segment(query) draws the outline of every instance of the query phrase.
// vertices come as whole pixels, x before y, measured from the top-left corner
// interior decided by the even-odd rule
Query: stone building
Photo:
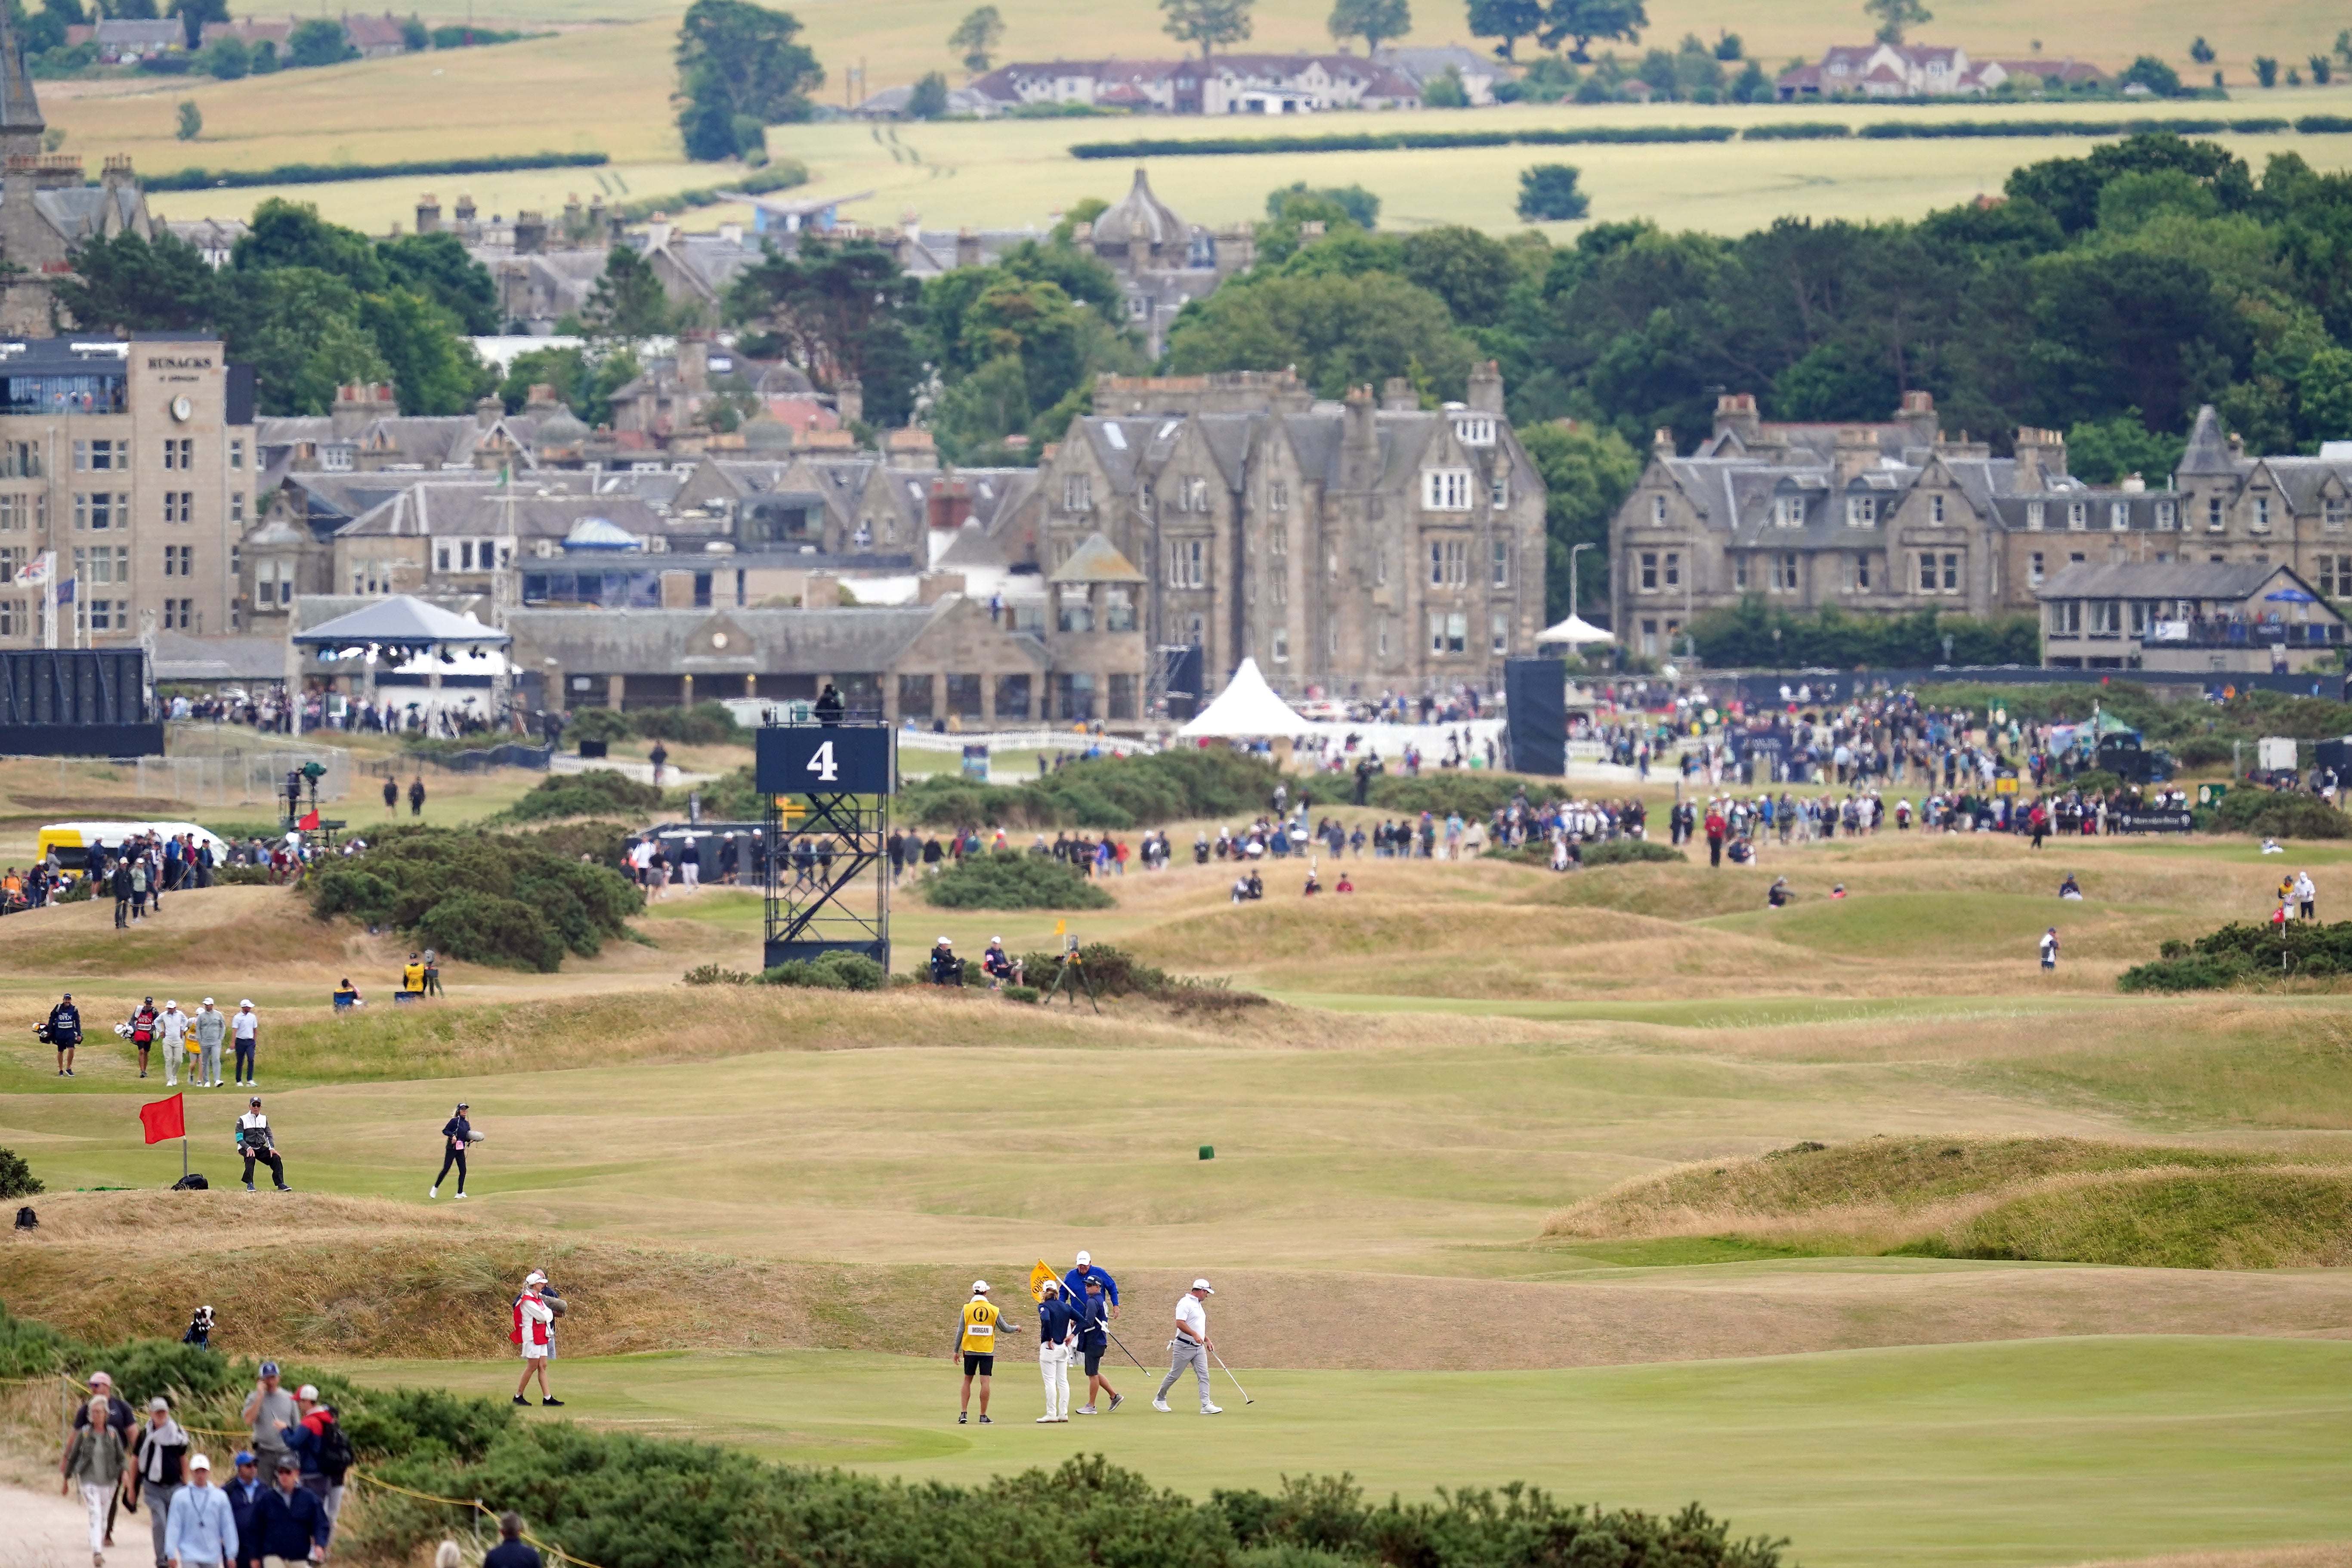
[[[167,630],[212,635],[234,628],[239,541],[249,525],[257,481],[252,373],[226,362],[219,341],[194,334],[143,334],[127,342],[39,339],[0,342],[0,647],[40,646],[43,595],[16,582],[27,564],[46,552],[57,553],[58,577],[74,581],[71,601],[60,605],[57,646],[105,646]]]
[[[1050,579],[1099,533],[1121,556],[1146,568],[1137,609],[1149,643],[1201,646],[1209,669],[1219,676],[1254,656],[1277,689],[1355,694],[1499,686],[1504,659],[1532,653],[1544,606],[1544,487],[1503,416],[1502,379],[1491,362],[1473,369],[1466,402],[1424,410],[1409,383],[1391,381],[1377,402],[1368,386],[1338,402],[1320,402],[1289,372],[1171,378],[1097,378],[1093,415],[1074,421],[1064,441],[1046,450],[1034,488],[990,528],[1012,561],[1032,563]]]
[[[1155,357],[1164,350],[1166,333],[1185,304],[1211,294],[1229,278],[1250,268],[1254,260],[1255,233],[1246,223],[1211,231],[1187,222],[1151,192],[1145,169],[1137,167],[1129,192],[1121,201],[1074,230],[1075,247],[1104,262],[1118,279],[1129,325],[1144,339],[1148,352]]]
[[[2136,475],[2113,487],[2092,487],[2069,475],[2063,434],[2021,427],[2009,458],[1994,458],[1987,442],[1943,434],[1929,394],[1911,392],[1892,421],[1857,426],[1763,422],[1749,394],[1723,395],[1711,436],[1685,457],[1662,429],[1642,477],[1611,522],[1612,624],[1629,650],[1658,657],[1678,648],[1693,616],[1752,596],[1804,614],[1833,605],[1854,613],[1905,614],[1927,609],[1982,616],[2038,611],[2037,589],[2062,568],[2086,563],[2286,563],[2332,598],[2352,596],[2352,443],[2329,443],[2319,456],[2248,457],[2209,406],[2201,409],[2181,460],[2162,489]]]

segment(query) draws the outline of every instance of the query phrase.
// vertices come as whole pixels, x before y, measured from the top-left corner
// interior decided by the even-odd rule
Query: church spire
[[[21,37],[7,7],[0,5],[0,153],[39,153],[45,127],[25,58]]]

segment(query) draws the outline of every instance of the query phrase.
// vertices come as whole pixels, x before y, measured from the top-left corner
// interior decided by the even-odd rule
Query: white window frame
[[[1848,495],[1846,508],[1846,525],[1851,528],[1867,528],[1875,526],[1877,520],[1876,497],[1869,495]]]
[[[2040,501],[2029,501],[2026,508],[2026,527],[2031,531],[2043,531],[2046,520],[2046,504]]]
[[[1064,488],[1064,510],[1073,512],[1089,512],[1092,509],[1090,475],[1080,473],[1066,475]]]
[[[1468,511],[1472,506],[1472,470],[1464,468],[1427,468],[1423,472],[1423,504],[1424,510],[1434,511]]]
[[[1492,416],[1475,415],[1455,418],[1454,428],[1457,441],[1465,447],[1487,447],[1496,445],[1496,422]]]
[[[2082,531],[2086,530],[2089,507],[2089,502],[2082,500],[2074,500],[2067,503],[2067,529],[2071,531]]]
[[[2128,501],[2116,500],[2110,503],[2109,510],[2110,531],[2128,531],[2130,527],[2130,509]]]

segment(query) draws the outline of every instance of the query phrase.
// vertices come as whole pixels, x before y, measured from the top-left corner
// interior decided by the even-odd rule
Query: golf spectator
[[[2057,931],[2054,926],[2048,929],[2039,941],[2041,968],[2044,973],[2054,973],[2059,949],[2059,939]]]
[[[426,793],[420,771],[415,777],[407,793],[413,818],[420,818],[426,796]]]
[[[81,1021],[71,993],[66,993],[48,1016],[47,1026],[50,1040],[58,1053],[58,1076],[74,1077],[75,1054],[81,1038]]]
[[[60,1466],[68,1496],[78,1487],[86,1507],[93,1568],[104,1568],[103,1548],[110,1544],[110,1520],[113,1502],[119,1494],[127,1466],[125,1451],[110,1421],[110,1401],[105,1394],[96,1394],[88,1402],[82,1421],[68,1442]]]
[[[158,1016],[152,996],[147,996],[134,1012],[130,1021],[130,1038],[137,1049],[139,1064],[139,1077],[143,1079],[148,1077],[151,1053],[158,1030]]]
[[[458,1173],[457,1199],[466,1197],[467,1166],[467,1150],[474,1136],[467,1116],[468,1103],[461,1101],[457,1104],[454,1113],[441,1131],[445,1141],[445,1158],[441,1168],[428,1192],[428,1198],[437,1198],[438,1187],[446,1179],[453,1163]]]
[[[1215,1293],[1205,1279],[1197,1279],[1185,1295],[1178,1300],[1175,1310],[1175,1336],[1171,1345],[1171,1358],[1170,1370],[1153,1398],[1153,1409],[1163,1412],[1171,1410],[1165,1396],[1188,1366],[1194,1373],[1198,1384],[1202,1415],[1223,1413],[1212,1401],[1208,1363],[1214,1346],[1207,1331],[1204,1301]]]
[[[277,1191],[289,1192],[293,1190],[286,1184],[282,1158],[274,1146],[274,1138],[266,1115],[262,1111],[260,1096],[250,1098],[248,1110],[239,1117],[236,1131],[236,1146],[244,1160],[243,1185],[247,1192],[255,1191],[253,1177],[257,1161],[270,1168]],[[260,1438],[257,1436],[257,1447],[260,1446]]]
[[[522,1294],[514,1302],[514,1322],[511,1338],[520,1347],[524,1368],[512,1403],[526,1406],[529,1402],[525,1393],[535,1374],[538,1380],[543,1406],[560,1406],[563,1402],[552,1396],[546,1376],[546,1368],[554,1352],[552,1324],[556,1314],[544,1297],[546,1275],[535,1269],[526,1277]]]
[[[1044,1281],[1039,1305],[1040,1331],[1039,1363],[1045,1385],[1047,1409],[1037,1424],[1064,1424],[1070,1419],[1069,1364],[1076,1346],[1078,1314],[1066,1300],[1060,1282],[1050,1278]]]
[[[191,1446],[187,1435],[173,1418],[168,1400],[159,1395],[150,1400],[148,1422],[137,1430],[128,1491],[132,1501],[147,1507],[154,1557],[158,1564],[166,1563],[169,1555],[166,1536],[168,1517],[184,1488],[184,1466]]]
[[[521,1538],[523,1525],[520,1515],[512,1511],[500,1513],[499,1520],[500,1542],[485,1554],[482,1568],[543,1568],[541,1555]]]
[[[1012,1325],[1003,1323],[997,1308],[989,1300],[989,1287],[984,1279],[974,1282],[971,1298],[962,1309],[953,1355],[961,1354],[963,1375],[958,1425],[966,1424],[974,1379],[978,1380],[980,1391],[979,1424],[992,1424],[988,1411],[998,1330],[1009,1334],[1018,1331]]]
[[[1116,1411],[1124,1400],[1099,1370],[1108,1344],[1108,1315],[1116,1309],[1105,1295],[1106,1276],[1098,1273],[1087,1279],[1085,1289],[1076,1304],[1079,1314],[1077,1345],[1087,1381],[1087,1402],[1076,1414],[1097,1415],[1098,1397],[1105,1393],[1110,1396],[1109,1411]]]
[[[257,1540],[255,1543],[264,1568],[320,1561],[326,1556],[331,1528],[320,1500],[299,1485],[299,1463],[291,1454],[283,1454],[276,1460],[273,1487],[262,1493],[255,1513]]]
[[[89,1381],[91,1395],[104,1394],[107,1399],[107,1424],[119,1447],[123,1451],[126,1469],[133,1429],[137,1423],[137,1416],[128,1403],[115,1394],[110,1373],[100,1369],[90,1374]],[[105,1523],[104,1544],[112,1546],[111,1530],[121,1496],[119,1490],[109,1499]],[[75,1426],[77,1431],[86,1426],[89,1419],[89,1405],[77,1404],[75,1411]]]
[[[281,1387],[278,1363],[266,1360],[259,1365],[257,1384],[243,1404],[241,1418],[249,1426],[257,1467],[267,1474],[287,1452],[283,1432],[300,1417],[295,1398]]]
[[[114,900],[114,924],[116,929],[125,929],[129,921],[133,886],[131,866],[127,855],[123,859],[117,861],[107,884]],[[92,871],[93,878],[101,874]]]
[[[2305,921],[2315,921],[2315,884],[2307,870],[2298,872],[2294,881],[2294,895],[2297,900],[2299,920]]]
[[[234,1477],[223,1485],[228,1498],[238,1542],[234,1560],[238,1568],[259,1563],[258,1505],[267,1489],[259,1478],[256,1456],[249,1450],[239,1450],[233,1458]]]
[[[301,1412],[300,1419],[282,1430],[288,1449],[299,1461],[301,1484],[321,1501],[331,1525],[339,1516],[352,1456],[334,1408],[319,1401],[316,1386],[305,1384],[295,1394]]]
[[[211,1484],[209,1457],[199,1452],[187,1459],[188,1484],[173,1500],[163,1534],[163,1558],[166,1568],[225,1568],[236,1559],[239,1542],[232,1505],[225,1490]]]
[[[399,791],[395,779],[388,773],[385,779],[383,793],[383,797],[388,816],[396,816]]]
[[[257,1019],[250,998],[240,1002],[239,1011],[229,1023],[235,1040],[235,1068],[239,1086],[251,1087],[257,1085]]]
[[[221,1051],[228,1033],[228,1019],[216,1007],[213,998],[205,997],[193,1021],[193,1033],[196,1047],[194,1083],[199,1087],[220,1087]]]
[[[159,1032],[163,1046],[167,1087],[176,1087],[182,1055],[186,1047],[190,1019],[178,1006],[175,999],[167,999],[165,1006],[158,1020]]]

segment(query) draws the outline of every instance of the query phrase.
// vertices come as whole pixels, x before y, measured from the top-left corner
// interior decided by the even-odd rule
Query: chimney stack
[[[457,201],[454,216],[460,237],[474,238],[477,223],[477,206],[469,194],[461,193]]]
[[[1838,431],[1833,460],[1833,485],[1842,489],[1858,477],[1878,468],[1881,453],[1876,433],[1866,427],[1847,427]]]
[[[979,236],[973,228],[964,227],[959,230],[956,240],[955,265],[959,269],[982,266],[982,252]]]
[[[1903,392],[1895,421],[1909,426],[1913,444],[1921,447],[1933,447],[1941,432],[1932,393],[1922,388]]]
[[[1341,473],[1348,489],[1368,489],[1378,474],[1378,437],[1374,397],[1369,384],[1349,389],[1344,401]]]
[[[960,530],[971,516],[971,509],[969,486],[959,477],[950,473],[933,481],[929,493],[927,508],[929,526],[935,530]]]
[[[437,196],[430,192],[419,196],[415,209],[415,232],[421,236],[440,231],[441,208]]]
[[[1494,359],[1474,363],[1468,374],[1465,402],[1471,409],[1500,416],[1504,412],[1504,385],[1498,364]]]
[[[1410,380],[1403,377],[1390,377],[1383,383],[1381,399],[1381,411],[1397,413],[1417,412],[1420,407],[1420,395]]]
[[[709,387],[709,333],[702,331],[684,331],[677,333],[676,363],[677,379],[682,387],[692,392],[705,392]]]
[[[1756,396],[1751,393],[1726,393],[1718,395],[1714,422],[1715,434],[1718,438],[1727,433],[1735,435],[1742,446],[1751,447],[1756,445],[1761,424]]]
[[[863,421],[863,394],[862,382],[856,379],[845,379],[837,384],[835,395],[836,415],[845,427]]]
[[[562,231],[566,239],[576,239],[583,231],[583,210],[578,194],[568,194],[562,211]]]
[[[540,254],[544,250],[548,229],[542,212],[535,210],[518,210],[514,226],[513,252],[518,256]]]
[[[2034,492],[2049,489],[2051,480],[2066,476],[2066,461],[2063,435],[2056,430],[2021,426],[2017,433],[2014,447],[2016,468],[2014,486],[2019,492]]]

